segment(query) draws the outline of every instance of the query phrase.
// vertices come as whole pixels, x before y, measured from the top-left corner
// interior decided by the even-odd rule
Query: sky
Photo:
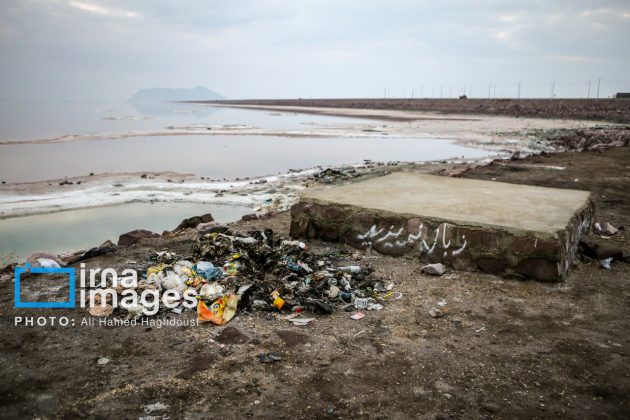
[[[530,97],[595,97],[599,83],[601,98],[618,91],[630,91],[630,1],[542,0],[439,0],[219,0],[110,0],[2,0],[0,15],[0,101],[29,100],[125,100],[141,88],[204,86],[232,99],[254,98],[425,97],[452,97],[465,93],[471,97],[517,97]]]

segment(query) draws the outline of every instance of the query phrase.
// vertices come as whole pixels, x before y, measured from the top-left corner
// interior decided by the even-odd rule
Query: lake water
[[[117,140],[78,141],[61,143],[0,145],[0,182],[23,182],[53,179],[99,173],[166,171],[194,174],[215,179],[262,176],[318,166],[336,166],[361,162],[365,159],[377,161],[420,161],[461,157],[472,158],[486,156],[487,152],[460,146],[451,141],[437,139],[377,138],[293,138],[263,136],[217,135],[134,137]],[[142,130],[160,130],[166,127],[196,124],[224,125],[235,124],[271,129],[309,130],[318,125],[384,123],[364,119],[237,109],[183,104],[143,104],[80,102],[0,102],[0,141],[44,139],[73,134],[107,133]],[[130,230],[142,228],[159,232],[174,228],[183,218],[210,212],[221,222],[234,221],[253,210],[240,206],[215,206],[181,203],[134,203],[120,206],[68,211],[53,214],[0,220],[0,256],[16,251],[20,257],[37,250],[61,251],[94,246]]]
[[[160,233],[164,230],[172,230],[186,217],[211,213],[217,222],[224,223],[236,221],[245,214],[253,212],[249,207],[187,203],[131,203],[118,206],[96,208],[66,211],[43,215],[37,215],[0,220],[0,257],[14,253],[23,257],[38,251],[60,252],[87,249],[98,245],[108,239],[116,243],[120,234],[136,229],[144,229]]]
[[[365,124],[371,120],[331,116],[274,112],[178,103],[138,103],[134,104],[123,102],[26,102],[0,102],[0,141],[44,139],[73,134],[91,134],[129,131],[160,130],[170,126],[181,126],[195,124],[224,125],[246,125],[268,129],[306,129],[318,124]]]
[[[90,173],[118,172],[171,171],[194,174],[215,179],[272,175],[292,169],[303,169],[320,165],[324,166],[360,163],[365,159],[377,161],[421,161],[465,156],[469,158],[487,155],[486,151],[462,147],[448,140],[395,138],[295,138],[260,136],[217,135],[205,136],[170,136],[133,137],[125,139],[71,142],[46,144],[30,144],[0,145],[0,181],[13,182],[34,181],[86,175]]]

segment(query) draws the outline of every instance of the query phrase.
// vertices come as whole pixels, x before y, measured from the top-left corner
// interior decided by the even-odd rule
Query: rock
[[[90,315],[98,317],[106,317],[110,316],[113,312],[113,306],[109,304],[104,305],[106,306],[101,306],[99,302],[96,306],[90,307],[89,311]]]
[[[612,236],[619,232],[619,229],[607,222],[602,222],[604,223],[596,223],[595,222],[594,227],[597,233],[608,235]]]
[[[579,247],[584,255],[590,258],[601,260],[611,257],[618,260],[623,260],[623,251],[620,247],[613,244],[604,243],[603,240],[598,238],[593,235],[588,235],[580,240]]]
[[[238,344],[246,344],[251,340],[245,335],[237,328],[228,326],[216,337],[216,341],[222,344],[231,344],[229,345]]]
[[[429,311],[429,315],[434,318],[442,318],[444,315],[442,311],[440,309],[436,308],[431,308]]]
[[[243,222],[256,220],[258,219],[258,215],[254,213],[250,214],[247,214],[243,216],[242,215],[241,221],[245,221]]]
[[[213,216],[209,213],[199,216],[194,216],[183,220],[175,229],[175,231],[179,231],[187,229],[191,229],[196,228],[199,224],[213,222],[214,220]]]
[[[161,236],[156,233],[147,230],[139,229],[135,230],[120,235],[118,242],[118,246],[128,246],[132,245],[136,243],[142,239],[149,238],[156,238]]]
[[[65,266],[65,262],[56,255],[44,252],[37,252],[30,255],[26,258],[26,262],[30,264],[34,267],[38,267],[43,266],[39,260],[39,259],[50,260],[54,261],[60,266]]]
[[[102,357],[98,359],[97,362],[98,365],[105,365],[109,363],[110,361],[110,359],[105,357]]]
[[[155,412],[158,411],[163,411],[168,409],[169,407],[168,405],[158,402],[157,403],[145,405],[144,410],[146,414],[150,414]]]
[[[446,269],[444,265],[440,263],[434,263],[436,264],[431,264],[423,266],[421,271],[426,274],[438,276],[440,276],[444,273]]]
[[[196,226],[197,231],[201,233],[224,233],[228,231],[228,227],[227,227],[216,222],[209,222],[205,223],[201,223]]]

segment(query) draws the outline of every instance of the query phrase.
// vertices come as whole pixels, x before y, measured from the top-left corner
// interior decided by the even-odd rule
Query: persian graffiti
[[[392,225],[387,231],[383,228],[377,230],[377,226],[373,225],[370,229],[363,233],[356,236],[362,247],[372,247],[376,249],[401,249],[408,248],[411,252],[415,247],[421,253],[426,253],[430,255],[439,250],[443,250],[443,255],[445,258],[450,250],[452,256],[456,256],[462,253],[468,244],[464,234],[460,236],[460,246],[455,249],[451,249],[452,243],[447,231],[454,227],[447,223],[440,224],[430,236],[429,233],[429,228],[421,223],[416,234],[410,232],[403,236],[404,228],[397,229]]]

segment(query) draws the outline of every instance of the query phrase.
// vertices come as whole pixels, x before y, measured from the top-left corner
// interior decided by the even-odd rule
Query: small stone
[[[105,365],[109,363],[110,361],[110,359],[105,357],[102,357],[98,359],[97,362],[98,365]]]
[[[604,222],[602,223],[595,223],[594,227],[597,232],[601,234],[611,235],[611,236],[616,234],[619,230],[614,226],[608,222]]]
[[[104,305],[106,306],[101,306],[99,301],[99,303],[95,305],[97,306],[90,307],[89,311],[90,315],[97,317],[106,317],[110,316],[113,312],[113,306],[109,304]]]
[[[438,276],[440,276],[444,273],[446,269],[444,265],[440,263],[434,263],[436,264],[431,264],[423,266],[421,271],[426,274]]]
[[[429,311],[429,315],[434,318],[440,318],[444,316],[443,312],[439,309],[435,308],[431,308]]]

